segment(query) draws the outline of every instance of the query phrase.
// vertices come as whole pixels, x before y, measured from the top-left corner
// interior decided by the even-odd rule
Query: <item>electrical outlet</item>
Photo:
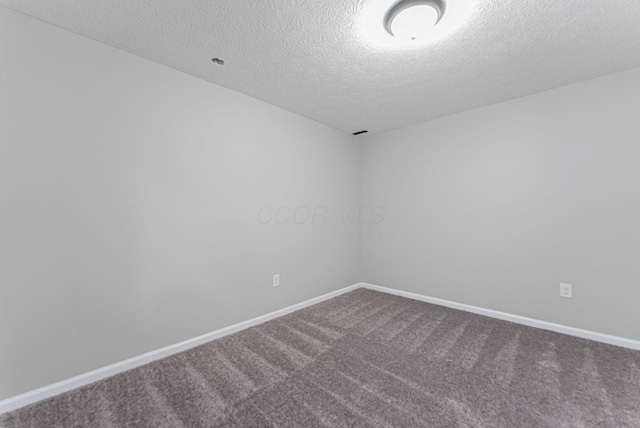
[[[572,297],[572,286],[571,284],[561,283],[560,286],[560,296],[564,298],[567,298],[571,299]]]
[[[274,274],[273,277],[273,287],[278,287],[280,284],[280,274]]]

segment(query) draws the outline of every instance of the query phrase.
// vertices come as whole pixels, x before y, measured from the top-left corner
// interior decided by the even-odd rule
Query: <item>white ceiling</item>
[[[476,0],[475,9],[464,25],[451,35],[430,46],[408,49],[393,49],[369,43],[363,38],[360,24],[371,0],[0,0],[0,4],[151,60],[233,89],[324,123],[349,133],[363,129],[378,132],[533,93],[640,65],[640,0]],[[211,57],[222,57],[227,65],[217,66],[211,63]],[[446,0],[450,4],[464,0]]]

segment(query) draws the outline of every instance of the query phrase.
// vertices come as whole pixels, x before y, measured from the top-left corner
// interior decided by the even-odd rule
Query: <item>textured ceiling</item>
[[[640,65],[640,0],[475,0],[475,8],[463,26],[435,43],[418,48],[400,49],[375,44],[363,37],[361,25],[372,0],[0,0],[0,4],[151,60],[233,89],[348,132],[364,129],[377,132],[548,89]],[[211,57],[222,57],[227,65],[217,66],[211,63]],[[446,0],[450,4],[470,0]]]

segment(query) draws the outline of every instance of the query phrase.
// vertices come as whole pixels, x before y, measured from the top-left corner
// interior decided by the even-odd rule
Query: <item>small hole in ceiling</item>
[[[224,65],[225,61],[219,58],[212,58],[212,62],[217,65]]]

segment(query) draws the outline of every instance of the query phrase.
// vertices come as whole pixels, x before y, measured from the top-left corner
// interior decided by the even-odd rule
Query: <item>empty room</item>
[[[477,428],[640,427],[640,0],[0,0],[0,428],[73,427],[444,427]]]

